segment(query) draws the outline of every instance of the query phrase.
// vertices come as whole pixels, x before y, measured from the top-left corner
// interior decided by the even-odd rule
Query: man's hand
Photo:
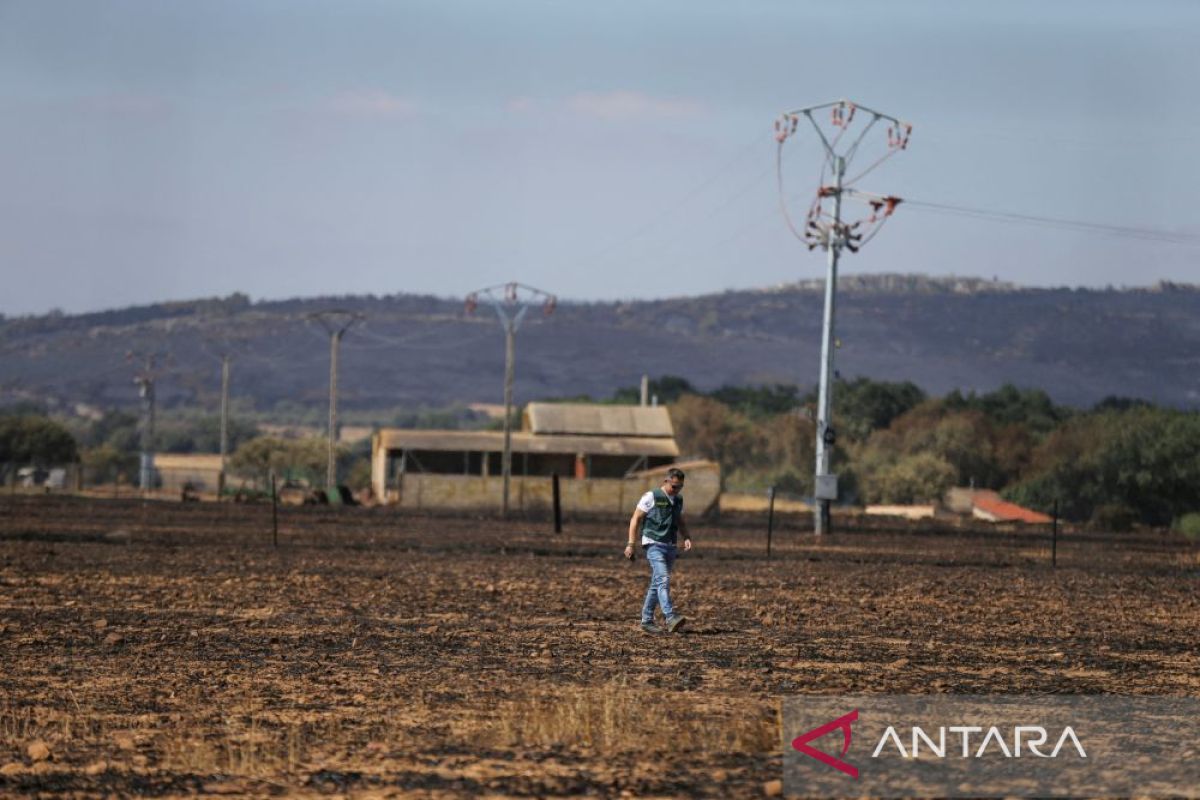
[[[683,543],[683,547],[684,551],[690,551],[692,548],[692,540],[689,538],[685,538]]]
[[[631,561],[634,560],[635,555],[634,546],[633,544],[627,544],[624,550],[624,558]]]

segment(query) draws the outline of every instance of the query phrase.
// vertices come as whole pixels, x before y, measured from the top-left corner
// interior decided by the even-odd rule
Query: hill
[[[79,315],[54,314],[0,320],[0,400],[44,402],[54,408],[132,406],[137,397],[127,351],[163,351],[171,355],[157,386],[162,405],[215,407],[220,382],[217,352],[229,341],[234,352],[232,394],[244,406],[279,414],[324,408],[328,387],[329,337],[305,318],[308,313],[335,306],[365,313],[367,322],[346,335],[341,355],[340,387],[343,409],[366,411],[406,406],[499,401],[502,393],[503,335],[490,308],[467,317],[459,300],[410,295],[332,297],[252,302],[243,296],[169,303]],[[1086,407],[1110,395],[1143,398],[1165,406],[1200,408],[1200,287],[1165,283],[1140,289],[1035,289],[973,279],[880,275],[843,278],[838,297],[838,369],[842,376],[912,381],[935,395],[954,389],[986,391],[1007,383],[1044,389],[1059,402]],[[643,373],[681,375],[703,390],[726,384],[814,383],[818,366],[823,295],[820,281],[755,290],[640,302],[561,302],[553,316],[529,320],[517,336],[517,401],[584,394],[607,398],[616,387],[634,385]]]

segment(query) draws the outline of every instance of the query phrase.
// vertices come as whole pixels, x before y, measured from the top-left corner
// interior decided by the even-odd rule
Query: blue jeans
[[[642,622],[653,622],[655,606],[661,607],[664,617],[668,619],[675,615],[669,594],[670,573],[676,558],[677,550],[676,545],[655,543],[646,547],[645,554],[651,568],[651,577],[641,614]]]

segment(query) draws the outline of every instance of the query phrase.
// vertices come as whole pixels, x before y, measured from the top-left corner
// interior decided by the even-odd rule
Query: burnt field
[[[692,620],[683,634],[651,638],[636,628],[648,567],[620,559],[627,520],[576,522],[556,537],[546,522],[405,516],[383,509],[280,508],[278,547],[272,543],[270,506],[150,503],[17,496],[0,498],[0,794],[38,793],[182,795],[195,793],[462,796],[652,795],[758,796],[781,775],[780,699],[798,693],[1104,693],[1200,696],[1200,546],[1159,533],[1064,535],[1053,571],[1047,533],[968,530],[850,530],[818,539],[794,529],[776,531],[772,560],[764,559],[762,529],[692,522],[698,548],[681,558],[673,581],[676,604]]]

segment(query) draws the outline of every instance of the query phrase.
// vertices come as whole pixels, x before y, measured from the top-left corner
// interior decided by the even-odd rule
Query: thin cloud
[[[386,117],[390,118],[411,116],[418,112],[417,105],[410,100],[379,89],[358,89],[341,92],[328,99],[326,107],[329,111],[350,116],[375,117]]]
[[[160,95],[119,92],[90,96],[82,99],[82,105],[87,111],[105,115],[139,117],[165,117],[173,111],[173,104],[168,100]]]
[[[537,104],[533,98],[528,96],[518,96],[510,99],[506,104],[506,108],[509,112],[518,113],[523,113],[531,111],[535,109]]]
[[[671,119],[697,116],[703,108],[700,104],[689,99],[655,97],[641,92],[629,90],[616,90],[608,92],[583,92],[570,97],[566,106],[575,113],[612,121],[652,118],[659,119]]]

